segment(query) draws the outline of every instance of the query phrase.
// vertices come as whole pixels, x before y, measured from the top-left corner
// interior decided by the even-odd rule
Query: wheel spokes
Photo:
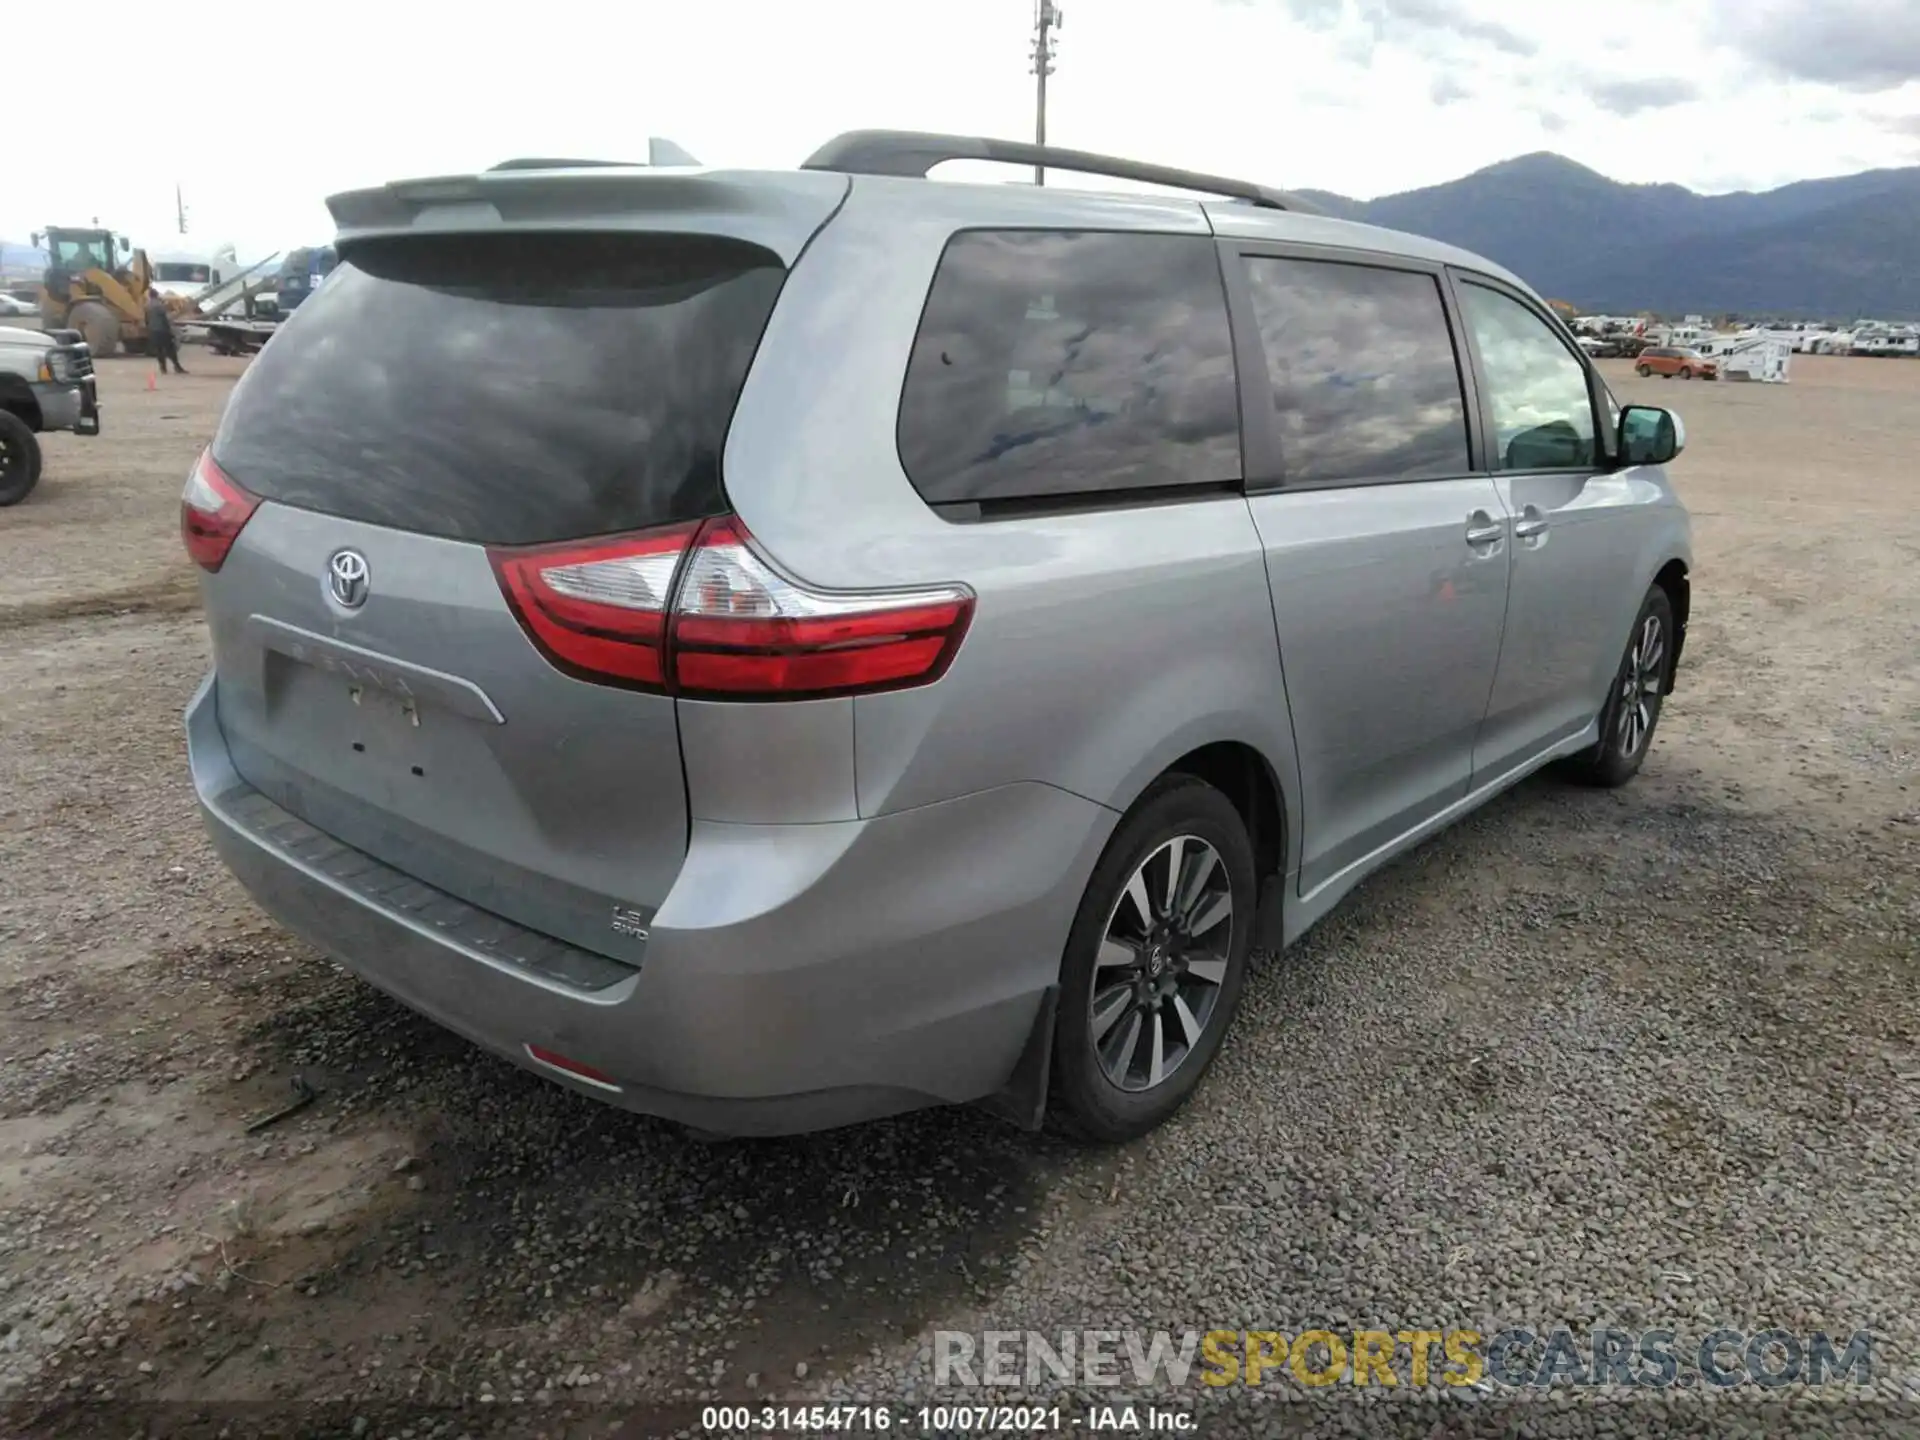
[[[1117,898],[1095,953],[1087,1015],[1089,1040],[1100,1069],[1120,1089],[1134,1093],[1158,1087],[1184,1063],[1205,1036],[1228,974],[1233,930],[1221,928],[1234,916],[1233,883],[1215,846],[1197,835],[1174,835],[1140,862]]]
[[[1641,622],[1632,639],[1618,684],[1616,704],[1615,743],[1623,757],[1632,758],[1648,740],[1654,723],[1654,714],[1664,677],[1665,647],[1664,627],[1658,615],[1649,614]]]
[[[1130,880],[1125,894],[1132,903],[1139,918],[1142,935],[1152,930],[1156,916],[1148,893],[1144,865]]]
[[[1163,914],[1178,914],[1182,874],[1187,838],[1183,836],[1176,836],[1168,844],[1167,874]]]
[[[1176,992],[1171,998],[1171,1004],[1180,1023],[1186,1044],[1190,1048],[1198,1042],[1203,1026],[1184,998]]]
[[[1233,909],[1231,891],[1223,890],[1212,895],[1195,915],[1189,928],[1190,935],[1197,939],[1207,934],[1224,921],[1230,917]]]
[[[1132,1006],[1133,990],[1129,984],[1121,984],[1109,988],[1095,997],[1090,1030],[1096,1046],[1107,1037],[1121,1018],[1127,1014]]]
[[[1102,1046],[1102,1064],[1108,1075],[1122,1085],[1130,1071],[1142,1029],[1143,1017],[1137,1009],[1129,1010],[1128,1024],[1119,1032],[1121,1040],[1113,1047]]]
[[[1228,962],[1225,958],[1189,959],[1184,974],[1213,986],[1219,986],[1224,983]]]
[[[1185,926],[1189,935],[1201,933],[1194,926],[1194,912],[1205,895],[1207,887],[1220,863],[1218,854],[1210,847],[1205,847],[1203,853],[1193,866],[1193,873],[1180,896],[1175,913]]]

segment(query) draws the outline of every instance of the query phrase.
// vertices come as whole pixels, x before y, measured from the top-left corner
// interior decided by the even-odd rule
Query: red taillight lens
[[[243,489],[221,470],[208,451],[201,454],[188,478],[181,501],[181,527],[184,544],[191,558],[209,573],[219,571],[237,536],[260,504],[258,499]]]
[[[815,590],[781,576],[751,545],[748,533],[736,518],[710,521],[691,555],[676,597],[671,630],[674,672],[678,693],[726,698],[791,698],[853,693],[927,683],[944,672],[963,635],[974,605],[971,592],[957,585],[868,594],[839,594]]]
[[[960,585],[856,595],[816,590],[782,576],[755,548],[738,519],[727,517],[613,540],[489,552],[501,585],[523,625],[548,658],[579,678],[660,690],[693,698],[794,699],[858,693],[929,683],[945,673],[970,621],[975,597]]]
[[[683,556],[699,527],[694,523],[617,539],[489,551],[496,574],[522,625],[550,659],[581,678],[619,682],[643,688],[664,688],[667,616],[675,578]]]

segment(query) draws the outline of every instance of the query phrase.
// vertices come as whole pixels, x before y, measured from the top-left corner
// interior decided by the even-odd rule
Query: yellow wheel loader
[[[51,259],[38,295],[43,328],[78,330],[96,359],[111,356],[123,348],[141,354],[149,349],[145,309],[154,274],[144,250],[133,249],[128,239],[100,228],[51,227],[33,237],[35,245],[44,245]],[[168,298],[169,313],[187,314],[193,308],[186,301]]]

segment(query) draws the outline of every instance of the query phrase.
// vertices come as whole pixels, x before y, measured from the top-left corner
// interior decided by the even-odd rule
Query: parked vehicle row
[[[1592,358],[1635,358],[1647,347],[1643,337],[1620,334],[1611,334],[1605,336],[1577,335],[1576,338],[1582,349]]]
[[[1378,866],[1550,761],[1612,786],[1641,768],[1681,654],[1689,613],[1689,522],[1662,469],[1684,438],[1667,410],[1618,404],[1565,327],[1521,281],[1477,256],[1420,238],[1320,218],[1283,193],[1235,181],[996,141],[864,131],[828,145],[796,173],[531,165],[335,196],[338,266],[243,376],[183,495],[183,537],[202,574],[215,666],[187,713],[191,771],[214,845],[263,907],[376,985],[484,1046],[590,1096],[715,1132],[807,1131],[930,1104],[972,1102],[1109,1141],[1141,1133],[1185,1102],[1226,1038],[1254,944],[1292,941]],[[1220,199],[935,183],[926,168],[960,156],[1161,182]]]

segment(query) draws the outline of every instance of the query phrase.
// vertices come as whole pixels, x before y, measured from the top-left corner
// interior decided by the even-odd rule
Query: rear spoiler
[[[573,169],[599,167],[638,168],[639,162],[616,161],[597,159],[528,158],[509,159],[489,168],[493,171]],[[684,149],[671,141],[660,137],[651,137],[649,141],[649,154],[645,165],[650,168],[676,167],[699,168],[700,162]]]
[[[685,166],[639,166],[605,162],[522,160],[475,174],[414,179],[335,195],[326,201],[337,228],[336,247],[343,255],[359,241],[410,234],[457,234],[504,230],[660,231],[723,236],[758,245],[791,267],[810,238],[842,203],[852,182],[847,175],[801,171],[724,171]]]

